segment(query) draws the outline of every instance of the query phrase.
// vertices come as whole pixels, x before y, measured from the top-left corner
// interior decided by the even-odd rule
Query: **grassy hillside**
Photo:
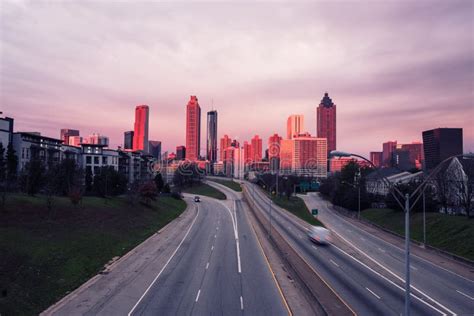
[[[452,253],[469,259],[474,261],[474,223],[474,219],[468,219],[463,216],[449,216],[438,213],[426,213],[426,234],[427,244],[432,246]],[[404,227],[404,213],[395,211],[388,209],[369,209],[362,212],[362,217],[397,233],[403,235],[405,230]],[[418,241],[423,242],[423,224],[422,213],[413,213],[410,218],[410,230],[411,238]]]
[[[226,198],[225,194],[211,186],[203,183],[194,186],[183,189],[183,192],[186,193],[197,195],[203,195],[222,200],[225,200]]]
[[[274,203],[300,218],[313,225],[318,226],[325,226],[321,222],[312,216],[303,200],[300,197],[292,196],[289,200],[285,197],[272,197],[273,204]]]
[[[113,258],[124,254],[182,213],[186,206],[185,202],[167,197],[162,197],[147,207],[140,204],[129,205],[125,199],[120,198],[106,199],[85,196],[82,206],[73,206],[67,198],[54,198],[54,213],[47,212],[45,197],[32,197],[18,194],[8,196],[5,212],[0,214],[0,315],[30,315],[39,313],[99,272],[107,262]]]
[[[242,192],[242,188],[240,184],[232,180],[225,180],[211,179],[209,180],[223,185],[237,192]]]

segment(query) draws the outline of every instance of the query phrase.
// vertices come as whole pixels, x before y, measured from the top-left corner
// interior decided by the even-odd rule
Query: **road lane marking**
[[[411,265],[410,264],[410,268],[416,271],[417,270],[419,270],[417,268]]]
[[[239,242],[240,241],[236,240],[237,257],[238,265],[238,273],[241,273],[241,266],[240,251]]]
[[[368,288],[366,286],[366,289],[378,299],[380,299],[380,296],[379,296]]]
[[[330,262],[334,264],[335,266],[339,267],[339,265],[331,259],[330,258]]]
[[[214,237],[215,238],[218,236],[215,234]]]
[[[364,252],[345,238],[336,232],[334,230],[333,233],[340,237],[343,240],[348,244],[365,256],[373,262],[382,268],[403,283],[405,283],[405,280],[395,273]],[[424,297],[431,301],[433,303],[444,309],[453,315],[457,313],[455,313],[445,306],[414,286],[410,284],[410,288],[414,289]],[[427,305],[437,310],[438,311],[434,306],[430,305]],[[335,246],[338,249],[343,250]],[[351,255],[347,254],[351,257],[353,257]]]
[[[240,296],[240,306],[242,311],[244,309],[243,302],[243,298],[244,297]]]
[[[436,268],[438,268],[452,274],[469,282],[474,283],[474,280],[472,280],[468,278],[454,272],[443,267],[439,266],[432,262],[417,255],[412,253],[411,256],[412,256],[429,264]],[[331,214],[334,214],[338,219],[355,228],[355,230],[368,235],[368,233],[366,232],[361,228],[355,225],[336,213],[335,212],[331,212]],[[375,235],[369,235],[372,237],[396,249],[402,253],[403,254],[404,254],[405,250],[383,239],[382,238]],[[339,233],[338,236],[342,237]],[[325,207],[329,208],[328,206]]]
[[[143,294],[132,308],[128,314],[128,316],[132,315],[132,314],[136,308],[143,299],[150,289],[154,284],[163,272],[175,255],[181,246],[191,230],[194,225],[199,214],[199,207],[197,207],[197,213],[194,219],[183,238],[168,260],[163,267],[150,284]]]
[[[316,246],[312,245],[312,249],[313,247],[316,251],[318,248]]]
[[[378,276],[391,284],[405,293],[405,289],[392,281],[383,275],[373,269],[356,258],[346,252],[340,248],[334,245],[331,245],[334,247],[344,254],[360,264]],[[411,291],[410,295],[419,301],[438,312],[442,315],[448,315],[435,307],[427,303],[427,302],[415,295]],[[454,315],[456,314],[454,313],[450,312]]]
[[[195,301],[196,302],[198,302],[201,290],[199,289],[197,293],[197,295]]]
[[[211,251],[215,250],[214,249],[214,246],[211,246]]]
[[[386,251],[380,248],[378,248],[378,250],[384,253],[386,252]]]
[[[363,241],[367,240],[365,238],[361,237],[359,238]]]
[[[209,262],[207,262],[205,270],[206,268],[206,271],[209,267]]]
[[[467,297],[472,300],[474,300],[474,297],[469,296],[469,295],[462,292],[458,290],[455,291],[462,295]]]
[[[303,238],[302,235],[298,234],[299,238],[302,239]]]

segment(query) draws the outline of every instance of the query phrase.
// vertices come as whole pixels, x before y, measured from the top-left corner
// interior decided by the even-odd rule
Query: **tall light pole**
[[[404,194],[393,184],[385,177],[381,174],[379,170],[371,161],[364,157],[356,154],[339,151],[331,151],[330,156],[333,157],[356,157],[362,159],[370,164],[375,170],[380,178],[382,179],[392,195],[405,213],[405,315],[410,316],[410,248],[409,215],[410,211],[424,193],[427,184],[441,169],[445,162],[457,157],[464,157],[473,158],[474,154],[463,154],[451,156],[440,162],[436,168],[432,170],[428,176],[422,182],[411,194]],[[410,208],[410,199],[412,199],[416,199]],[[402,205],[401,200],[405,200]]]

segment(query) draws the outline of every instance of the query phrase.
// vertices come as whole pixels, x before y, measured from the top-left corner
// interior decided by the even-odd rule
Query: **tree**
[[[0,142],[0,180],[1,200],[1,207],[3,210],[5,206],[6,196],[6,190],[5,185],[6,173],[5,152],[5,148],[3,147],[3,143]]]
[[[10,185],[14,184],[16,180],[17,176],[18,158],[16,155],[14,148],[13,150],[13,146],[11,143],[7,146],[6,161],[6,178],[7,190],[9,189]]]
[[[26,165],[20,177],[20,182],[22,190],[28,194],[33,196],[38,193],[44,183],[45,179],[45,168],[41,160],[37,158],[32,158]]]
[[[92,190],[92,184],[93,180],[92,171],[90,167],[88,167],[86,168],[85,177],[85,191],[87,192],[91,192]]]
[[[154,178],[154,181],[158,192],[162,192],[164,187],[164,182],[161,173],[157,173]]]
[[[145,181],[140,187],[139,191],[140,197],[142,201],[145,205],[150,205],[152,200],[155,200],[157,196],[157,191],[155,183],[152,181]]]

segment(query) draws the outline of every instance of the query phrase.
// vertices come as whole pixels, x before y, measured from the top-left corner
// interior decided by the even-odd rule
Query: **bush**
[[[178,200],[182,200],[182,197],[180,193],[176,191],[174,191],[171,193],[171,197]]]

